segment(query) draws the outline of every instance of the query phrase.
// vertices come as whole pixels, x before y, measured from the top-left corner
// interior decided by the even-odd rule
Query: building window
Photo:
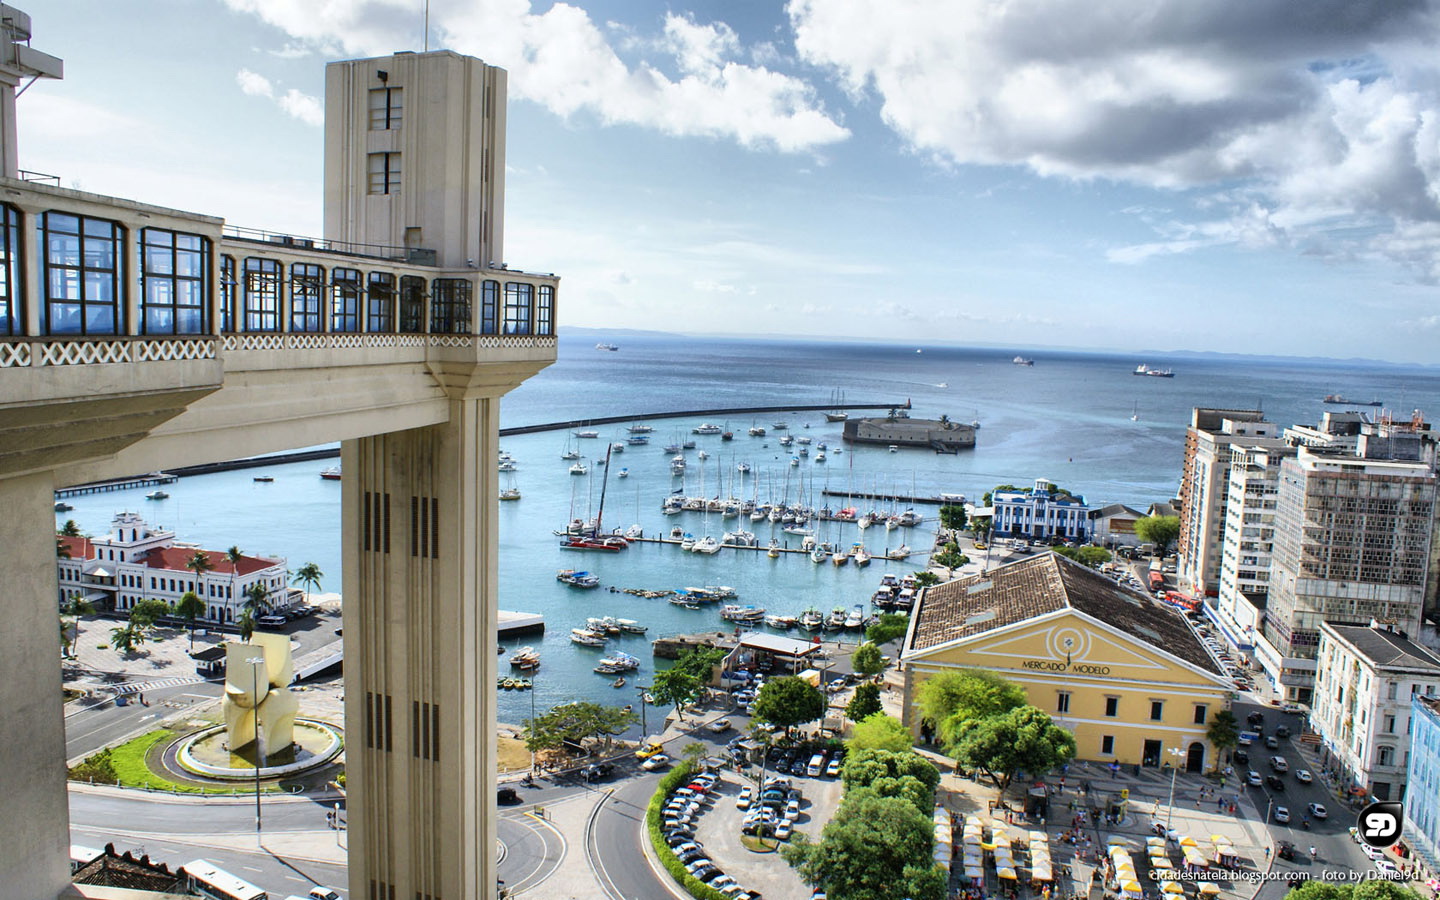
[[[535,333],[539,335],[554,335],[555,288],[550,285],[541,285],[538,289],[538,300],[536,312],[536,320]]]
[[[23,257],[20,244],[20,214],[8,205],[0,205],[0,337],[24,334],[24,323],[20,304],[23,293],[20,288],[20,277]]]
[[[1111,735],[1106,735],[1101,737],[1101,747],[1100,751],[1101,755],[1114,755],[1114,744],[1115,738]]]
[[[220,292],[221,296],[221,332],[228,333],[234,331],[235,289],[236,285],[236,268],[234,256],[222,255]]]
[[[1394,748],[1389,746],[1381,746],[1377,748],[1377,764],[1381,766],[1394,766]]]
[[[482,285],[482,311],[481,334],[492,335],[499,333],[497,328],[500,286],[499,282],[494,280],[485,280]]]
[[[463,334],[469,332],[472,284],[466,279],[439,278],[432,281],[432,318],[431,333]]]
[[[425,280],[417,276],[403,276],[400,280],[399,305],[399,332],[404,333],[419,333],[424,331]]]
[[[1118,716],[1118,707],[1119,697],[1105,697],[1105,710],[1104,715],[1108,717],[1114,717]]]
[[[366,331],[373,333],[389,333],[394,331],[395,299],[395,276],[387,272],[373,272],[369,275],[367,287],[367,320]]]
[[[1071,694],[1068,692],[1058,692],[1056,709],[1057,713],[1068,713],[1070,710]]]
[[[395,152],[368,153],[368,194],[395,194],[400,192],[400,153]]]
[[[325,274],[322,266],[296,263],[291,265],[290,291],[291,299],[291,312],[290,331],[299,333],[318,332],[323,329],[322,300],[325,289]]]
[[[1208,713],[1208,706],[1203,704],[1197,704],[1194,708],[1194,716],[1193,720],[1194,724],[1205,724]]]
[[[359,330],[359,307],[362,281],[360,270],[347,268],[334,268],[331,275],[332,293],[332,309],[331,332],[355,332]]]
[[[1155,721],[1161,721],[1163,718],[1163,709],[1164,705],[1163,701],[1153,700],[1150,703],[1150,720]]]
[[[534,286],[526,283],[507,282],[505,286],[505,302],[503,326],[503,334],[530,334],[534,291]]]
[[[403,89],[399,87],[385,87],[369,90],[369,130],[391,130],[398,129],[402,121],[403,103]]]
[[[141,331],[145,334],[201,334],[209,331],[209,265],[210,243],[204,236],[155,228],[142,228],[141,233],[140,260],[142,285],[141,308]]]
[[[249,332],[272,332],[279,331],[280,290],[282,269],[278,260],[250,257],[243,260],[243,330]]]
[[[121,301],[123,227],[113,221],[46,211],[39,216],[39,227],[43,249],[42,268],[45,302],[44,331],[48,334],[123,334],[125,330]]]
[[[1386,734],[1393,734],[1395,731],[1395,716],[1392,714],[1385,714],[1383,720],[1383,729]]]

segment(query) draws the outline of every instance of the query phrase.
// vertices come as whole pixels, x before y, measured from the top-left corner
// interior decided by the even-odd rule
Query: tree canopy
[[[851,661],[852,669],[857,673],[868,677],[876,675],[884,669],[885,663],[879,647],[874,642],[867,642],[859,645],[853,653]]]
[[[856,723],[853,728],[851,738],[846,742],[850,750],[874,749],[898,752],[911,752],[913,745],[913,737],[900,721],[878,710],[864,717],[850,716]]]
[[[958,504],[940,506],[939,515],[942,526],[953,531],[958,531],[964,529],[967,519],[967,514],[965,508]]]
[[[1179,536],[1180,524],[1178,516],[1148,516],[1135,521],[1135,531],[1142,541],[1155,544],[1158,555],[1162,557],[1167,555],[1169,545]]]
[[[678,718],[683,722],[683,707],[694,701],[699,696],[701,689],[701,680],[677,666],[666,670],[656,672],[649,693],[657,705],[670,705],[675,707]]]
[[[878,685],[868,682],[858,686],[846,708],[846,716],[853,721],[858,723],[882,711],[882,704],[880,700],[880,689]]]
[[[962,765],[984,771],[1002,791],[1009,786],[1018,772],[1023,771],[1038,776],[1072,759],[1077,751],[1074,736],[1068,731],[1054,724],[1049,715],[1033,706],[1022,706],[1002,714],[962,722],[947,742],[947,752]]]
[[[952,718],[965,720],[1000,714],[1025,704],[1026,696],[1023,689],[993,672],[982,669],[967,669],[941,672],[925,680],[916,691],[915,699],[924,721],[938,729]]]
[[[933,556],[931,562],[935,564],[951,570],[959,568],[965,565],[970,561],[967,555],[954,551],[945,551]]]
[[[714,667],[724,659],[726,652],[722,647],[698,647],[681,651],[671,668],[672,671],[678,670],[697,678],[702,685],[710,681]]]
[[[856,746],[852,740],[848,744],[849,750],[841,770],[841,778],[847,790],[860,787],[868,787],[885,778],[913,778],[925,785],[932,792],[937,789],[941,776],[938,768],[908,746],[900,750],[871,747],[867,748]],[[933,803],[922,808],[929,811]]]
[[[1112,554],[1103,548],[1095,546],[1069,547],[1061,546],[1053,548],[1055,553],[1065,556],[1092,568],[1097,568],[1102,564],[1112,559]]]
[[[1212,715],[1208,724],[1206,734],[1208,741],[1221,752],[1234,748],[1238,743],[1238,723],[1233,713],[1228,710],[1219,710]]]
[[[155,598],[146,598],[137,601],[130,610],[129,619],[132,624],[138,628],[147,631],[155,626],[162,617],[170,615],[172,611],[170,605],[163,601]]]
[[[913,900],[943,900],[947,878],[933,863],[933,823],[929,814],[918,811],[910,802],[898,797],[883,797],[864,787],[848,793],[836,815],[825,827],[819,842],[795,841],[781,851],[784,858],[797,868],[803,880],[812,885],[823,885],[828,896],[834,900],[892,900],[901,896]]]
[[[67,519],[57,533],[62,536],[73,537],[78,537],[82,535],[78,525],[74,519]]]
[[[638,721],[636,714],[617,708],[589,702],[581,701],[559,705],[533,719],[523,721],[523,732],[527,748],[531,751],[563,748],[567,742],[580,743],[592,737],[618,735]]]
[[[921,587],[928,587],[939,583],[940,579],[937,573],[928,570],[919,571],[914,573],[916,584]]]
[[[787,729],[793,726],[818,719],[824,715],[827,705],[826,697],[816,688],[798,677],[788,676],[767,681],[756,698],[753,717]]]
[[[881,645],[904,636],[908,629],[909,617],[903,614],[891,613],[882,613],[878,621],[868,627],[866,631],[866,638],[870,642],[877,645]]]

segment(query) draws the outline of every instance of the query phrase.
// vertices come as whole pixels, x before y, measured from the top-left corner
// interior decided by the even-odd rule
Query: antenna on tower
[[[429,0],[424,0],[424,35],[423,42],[424,52],[428,52],[429,38],[429,9],[430,5]]]

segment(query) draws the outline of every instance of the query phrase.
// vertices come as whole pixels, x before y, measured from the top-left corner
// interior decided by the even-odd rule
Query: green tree
[[[787,733],[793,726],[818,719],[824,715],[827,705],[824,695],[816,688],[798,677],[788,676],[767,681],[756,698],[753,717],[786,729]]]
[[[922,720],[938,730],[951,719],[961,721],[1002,714],[1025,704],[1026,695],[1023,689],[993,672],[982,669],[965,669],[941,672],[923,681],[916,691],[915,702],[921,713]]]
[[[205,603],[194,591],[186,591],[175,605],[173,612],[186,622],[190,632],[190,650],[193,654],[193,644],[196,619],[200,617],[205,611]]]
[[[309,604],[309,596],[312,589],[318,591],[324,574],[315,562],[307,562],[294,572],[294,579],[306,589],[305,602]]]
[[[79,637],[78,617],[84,615],[94,615],[96,610],[93,604],[76,594],[72,595],[60,608],[59,623],[60,637],[62,644],[63,655],[67,656],[71,655],[71,649]],[[73,638],[70,633],[72,628],[76,629]]]
[[[132,620],[123,625],[111,628],[111,633],[110,645],[118,652],[125,654],[134,653],[138,647],[144,643],[145,637],[144,630],[136,625]]]
[[[877,710],[864,717],[850,716],[856,723],[847,744],[851,751],[863,749],[873,749],[910,752],[913,746],[913,737],[900,721]]]
[[[853,653],[851,662],[853,671],[868,678],[880,673],[885,668],[885,662],[879,647],[873,641],[860,644]]]
[[[1003,792],[1011,783],[1018,772],[1023,771],[1038,777],[1073,758],[1076,750],[1074,735],[1053,723],[1048,714],[1032,706],[1022,706],[1002,714],[967,720],[954,729],[953,739],[947,743],[947,752],[961,764],[985,772]]]
[[[855,722],[859,723],[871,716],[882,711],[883,707],[879,698],[881,690],[877,684],[867,682],[858,686],[846,708],[846,716]]]
[[[67,519],[58,532],[59,535],[69,537],[81,537],[81,532],[78,525],[74,519]]]
[[[1382,878],[1373,878],[1354,884],[1351,900],[1420,900],[1420,894],[1412,888],[1401,883]]]
[[[186,560],[185,567],[195,575],[197,586],[201,586],[203,577],[206,573],[214,570],[214,566],[211,562],[207,553],[197,550]]]
[[[869,626],[866,631],[866,637],[869,642],[878,645],[883,645],[904,636],[908,629],[909,617],[903,614],[891,613],[882,613],[878,621]]]
[[[248,643],[256,628],[255,618],[249,610],[243,610],[241,614],[236,620],[236,626],[242,642]]]
[[[692,702],[700,695],[701,683],[697,677],[679,668],[673,667],[667,670],[655,672],[650,693],[656,705],[674,705],[679,720],[683,722],[683,707]]]
[[[249,585],[243,593],[245,599],[242,606],[243,610],[254,618],[267,612],[269,607],[269,591],[263,583],[257,580]]]
[[[715,647],[701,647],[684,650],[680,653],[671,668],[692,676],[703,686],[711,681],[714,666],[720,663],[727,654],[725,648]]]
[[[230,595],[233,600],[237,592],[236,586],[238,578],[238,571],[239,563],[244,559],[244,554],[237,545],[233,545],[227,549],[225,556],[226,561],[231,564],[231,586]],[[248,642],[248,635],[246,639]]]
[[[932,571],[928,570],[920,571],[914,573],[914,578],[917,585],[922,588],[932,586],[939,583],[940,579],[938,575]]]
[[[1355,885],[1334,883],[1323,881],[1307,881],[1291,889],[1285,896],[1284,900],[1352,900]]]
[[[1168,556],[1168,546],[1179,536],[1180,524],[1178,516],[1148,516],[1135,521],[1135,531],[1142,541],[1155,544],[1158,557]]]
[[[1226,710],[1219,710],[1211,715],[1206,732],[1206,737],[1221,755],[1237,746],[1239,729],[1237,720],[1232,711]]]
[[[1103,548],[1095,546],[1069,547],[1062,546],[1054,548],[1054,552],[1093,568],[1097,568],[1104,563],[1111,560],[1112,554]]]
[[[909,801],[896,797],[882,797],[865,788],[848,794],[834,818],[826,825],[818,842],[793,841],[781,851],[783,857],[799,870],[801,878],[810,885],[823,885],[828,896],[838,900],[892,900],[903,897],[912,900],[944,900],[947,877],[933,863],[933,823],[930,815],[919,812]]]
[[[129,622],[147,634],[159,623],[160,619],[171,614],[172,610],[169,604],[156,598],[146,598],[137,601],[130,611]]]
[[[1031,488],[1020,488],[1015,485],[1006,483],[999,485],[984,494],[982,500],[982,506],[987,507],[991,506],[994,493],[1004,491],[1020,491],[1026,493],[1030,492]]]
[[[991,517],[978,517],[970,521],[971,530],[977,540],[983,540],[988,536],[991,530],[993,522]]]
[[[706,745],[698,741],[694,741],[687,744],[682,750],[682,757],[693,766],[708,754],[708,749]]]
[[[902,798],[912,803],[918,811],[924,813],[934,811],[935,794],[940,778],[939,769],[915,752],[908,745],[900,749],[870,748],[856,749],[852,743],[847,763],[854,759],[848,770],[843,766],[841,775],[846,794],[859,789],[869,789],[881,796]]]
[[[65,543],[57,533],[56,540],[56,556],[60,559],[71,559],[71,554]]]
[[[952,551],[945,551],[932,557],[931,562],[935,565],[941,566],[952,571],[965,565],[971,560],[964,554]]]
[[[564,749],[567,742],[580,744],[589,739],[602,736],[608,739],[623,732],[638,721],[636,714],[621,709],[585,701],[577,701],[559,705],[533,719],[524,720],[522,733],[529,751]]]
[[[961,504],[940,506],[939,515],[942,526],[952,531],[959,531],[965,528],[967,517],[966,510]]]

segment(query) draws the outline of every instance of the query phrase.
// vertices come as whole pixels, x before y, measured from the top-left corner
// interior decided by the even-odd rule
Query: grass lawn
[[[171,740],[178,736],[176,732],[161,727],[110,749],[110,759],[118,784],[127,787],[190,793],[230,794],[234,792],[230,784],[210,786],[177,782],[163,775],[158,759]],[[261,785],[263,793],[283,790],[278,784]],[[235,787],[244,788],[249,782],[235,782]]]
[[[523,740],[502,735],[498,736],[498,768],[500,772],[507,772],[528,769],[530,765],[530,755]]]

